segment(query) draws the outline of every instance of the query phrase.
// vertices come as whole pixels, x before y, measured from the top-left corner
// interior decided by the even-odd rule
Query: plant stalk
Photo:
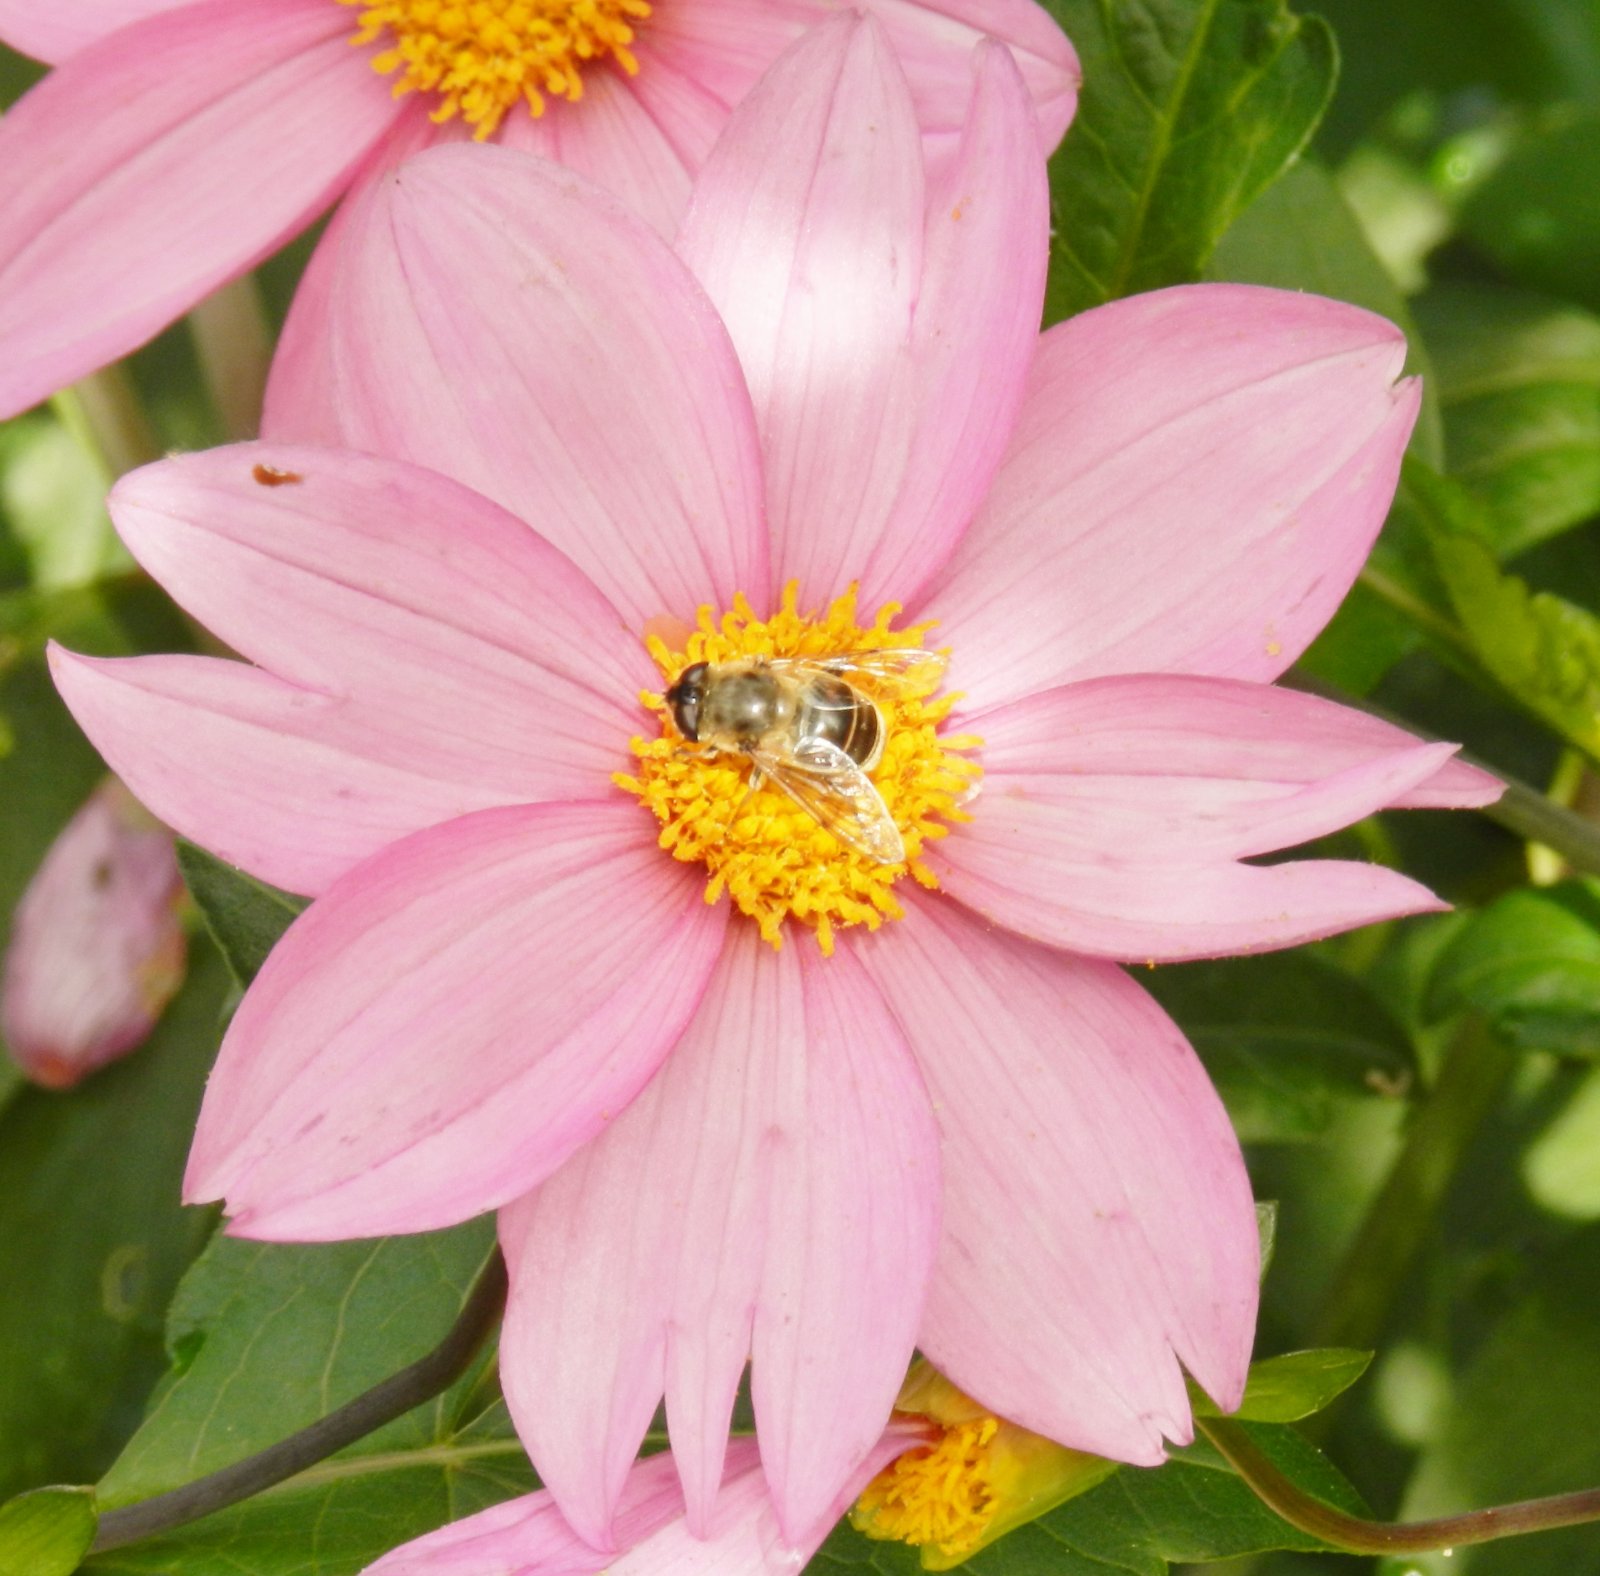
[[[248,274],[215,291],[191,310],[187,319],[207,389],[228,442],[244,441],[258,436],[264,394],[271,357],[271,337],[255,275]]]
[[[1399,1523],[1372,1521],[1349,1514],[1305,1493],[1277,1469],[1241,1424],[1225,1418],[1196,1417],[1196,1425],[1258,1497],[1286,1522],[1342,1551],[1353,1554],[1389,1555],[1443,1551],[1515,1535],[1600,1521],[1600,1489],[1591,1489],[1427,1520]]]

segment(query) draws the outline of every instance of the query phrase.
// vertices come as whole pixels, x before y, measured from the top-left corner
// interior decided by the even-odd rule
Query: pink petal
[[[323,317],[332,344],[321,357],[290,342],[296,364],[333,369],[338,385],[319,402],[342,417],[342,442],[440,470],[495,499],[531,524],[592,578],[635,631],[665,611],[688,618],[701,603],[721,605],[766,579],[756,431],[734,353],[709,301],[656,234],[579,176],[495,145],[430,149],[384,180],[340,235],[342,266]]]
[[[1180,1361],[1225,1409],[1238,1403],[1248,1362],[1256,1303],[1257,1232],[1248,1179],[1225,1113],[1189,1045],[1148,996],[1112,966],[1063,954],[974,923],[945,899],[915,895],[905,919],[854,945],[900,1020],[923,1066],[944,1139],[945,1235],[918,1346],[955,1383],[1004,1417],[1073,1447],[1140,1464],[1160,1463],[1163,1437],[1186,1443],[1192,1431]]]
[[[807,34],[767,75],[737,111],[699,178],[678,246],[715,301],[736,343],[760,423],[768,515],[775,546],[774,585],[799,579],[801,607],[816,607],[843,590],[882,529],[905,473],[916,418],[912,391],[896,373],[906,350],[922,267],[924,200],[921,144],[906,84],[877,25],[844,16]]]
[[[374,73],[348,45],[352,18],[325,0],[213,0],[148,17],[86,48],[57,68],[8,113],[0,130],[0,334],[7,353],[0,374],[0,416],[8,415],[143,342],[210,290],[250,267],[327,206],[399,111]]]
[[[610,1565],[613,1556],[584,1543],[565,1521],[548,1490],[503,1502],[402,1546],[368,1567],[362,1576],[537,1576],[587,1576]],[[618,1507],[618,1527],[632,1543],[646,1539],[682,1515],[682,1497],[670,1454],[663,1453],[634,1465]],[[757,1466],[753,1442],[745,1442],[729,1453],[739,1455],[745,1476]]]
[[[1235,681],[1163,676],[1131,676],[1063,686],[962,722],[984,738],[984,776],[971,819],[930,851],[930,861],[946,891],[998,923],[1073,951],[1138,961],[1206,956],[1284,946],[1370,921],[1442,906],[1422,887],[1381,867],[1323,861],[1256,867],[1235,863],[1331,833],[1382,808],[1416,797],[1451,800],[1478,782],[1433,787],[1456,746],[1423,743],[1363,715],[1299,693]]]
[[[42,61],[58,62],[143,17],[179,8],[193,0],[0,0],[0,40],[16,51]]]
[[[954,111],[966,91],[966,58],[975,44],[985,36],[1008,46],[1033,101],[1042,153],[1052,153],[1066,131],[1075,111],[1081,70],[1073,48],[1045,7],[1032,0],[862,0],[862,8],[883,23],[911,85],[920,123],[929,134],[960,131]]]
[[[18,903],[5,953],[0,995],[0,1029],[12,1058],[31,1080],[47,1087],[66,1088],[142,1043],[183,981],[187,943],[178,911],[183,889],[170,832],[150,818],[122,784],[110,777],[99,786],[53,842]]]
[[[501,1234],[513,1278],[502,1355],[507,1397],[541,1476],[584,1537],[604,1545],[628,1469],[663,1392],[693,1529],[710,1528],[735,1390],[751,1355],[757,1428],[779,1518],[795,1540],[827,1509],[880,1434],[909,1360],[938,1229],[938,1139],[914,1063],[870,984],[850,960],[802,961],[793,948],[774,954],[744,925],[732,932],[697,1017],[657,1079],[604,1135],[534,1194],[502,1211]]]
[[[1011,449],[986,504],[919,615],[935,617],[953,650],[952,679],[980,709],[1067,681],[1118,672],[1189,672],[1271,680],[1293,661],[1330,617],[1361,565],[1386,512],[1420,394],[1414,380],[1396,384],[1405,344],[1392,324],[1354,307],[1308,295],[1229,284],[1183,287],[1129,298],[1083,314],[1045,334]]]
[[[730,1440],[723,1492],[713,1523],[700,1536],[688,1530],[672,1456],[664,1452],[633,1464],[618,1506],[617,1533],[621,1556],[596,1551],[581,1541],[564,1522],[547,1490],[493,1507],[405,1545],[368,1568],[363,1576],[586,1576],[604,1569],[640,1576],[792,1576],[818,1548],[832,1523],[876,1472],[921,1439],[899,1424],[883,1435],[829,1516],[794,1547],[782,1538],[765,1491],[754,1439]]]
[[[692,179],[685,157],[651,111],[635,83],[618,71],[598,68],[585,76],[583,97],[576,103],[553,102],[541,118],[513,112],[501,125],[499,142],[568,166],[622,200],[628,209],[642,217],[668,242],[673,238],[689,201]],[[674,103],[669,82],[659,84],[658,95],[664,105]],[[699,122],[690,98],[690,128]]]
[[[653,666],[604,601],[569,564],[509,514],[442,477],[388,461],[322,450],[248,444],[161,463],[122,480],[110,504],[125,539],[143,564],[195,616],[268,672],[206,658],[155,657],[102,661],[52,653],[58,684],[80,723],[144,801],[182,833],[273,884],[312,894],[395,839],[458,815],[499,804],[610,797],[610,774],[628,764],[627,740],[644,719],[636,694],[658,681]]]
[[[881,23],[907,76],[919,119],[931,146],[946,152],[953,144],[969,92],[971,53],[984,37],[1009,45],[1032,97],[1045,153],[1054,148],[1072,118],[1080,72],[1072,47],[1043,7],[1029,0],[863,0],[859,8]],[[668,60],[678,72],[705,84],[728,106],[738,105],[774,60],[808,28],[838,13],[833,0],[695,0],[695,4],[658,7],[639,43],[641,87],[648,84],[660,62]]]
[[[1020,410],[1037,343],[1048,259],[1049,192],[1035,117],[1009,52],[986,43],[976,53],[968,116],[953,158],[929,191],[923,272],[908,353],[896,367],[906,398],[916,405],[916,425],[899,492],[864,567],[847,566],[860,580],[863,606],[913,599],[953,550],[993,482]]]
[[[185,1185],[188,1200],[225,1198],[236,1234],[274,1240],[320,1240],[430,1229],[502,1204],[540,1182],[619,1113],[650,1076],[693,1012],[720,945],[725,915],[702,902],[697,875],[660,855],[649,818],[621,803],[515,807],[485,811],[430,829],[388,849],[342,878],[292,926],[246,995],[228,1031],[203,1106]]]

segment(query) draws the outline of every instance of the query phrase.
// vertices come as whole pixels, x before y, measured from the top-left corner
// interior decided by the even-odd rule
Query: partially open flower
[[[0,985],[0,1030],[14,1060],[34,1082],[53,1088],[66,1088],[142,1043],[183,980],[187,944],[179,913],[183,890],[171,836],[115,778],[103,782],[58,836],[17,906]]]
[[[1439,903],[1397,871],[1339,860],[1253,861],[1389,806],[1482,804],[1498,785],[1389,725],[1274,684],[1347,590],[1384,516],[1419,398],[1393,325],[1336,301],[1240,286],[1190,287],[1117,302],[1039,335],[1049,201],[1031,100],[1008,51],[980,46],[959,147],[930,175],[910,89],[878,24],[846,16],[807,36],[746,100],[701,174],[676,256],[649,229],[569,172],[507,149],[434,148],[374,189],[374,230],[279,367],[285,411],[336,448],[274,443],[175,459],[123,480],[110,507],[144,567],[245,659],[53,657],[58,684],[84,728],[140,795],[184,834],[272,883],[315,896],[243,999],[210,1082],[186,1182],[190,1199],[224,1199],[236,1233],[307,1240],[430,1228],[495,1207],[513,1282],[501,1350],[507,1397],[540,1476],[585,1541],[608,1547],[638,1448],[664,1395],[689,1527],[715,1526],[730,1413],[748,1359],[763,1469],[781,1527],[798,1543],[879,1442],[914,1347],[1021,1427],[1092,1454],[1151,1464],[1192,1432],[1184,1369],[1225,1409],[1242,1394],[1257,1302],[1257,1224],[1237,1141],[1191,1047],[1117,964],[1278,947]]]
[[[837,12],[837,0],[475,0],[470,6],[427,0],[0,0],[0,39],[56,68],[6,113],[0,129],[0,419],[141,344],[216,287],[253,266],[347,194],[357,197],[408,152],[441,140],[491,139],[537,152],[585,173],[670,236],[681,218],[694,176],[731,111],[766,68],[805,28]],[[859,10],[878,15],[904,59],[931,154],[956,144],[969,51],[986,34],[1013,47],[1035,103],[1046,150],[1059,140],[1074,110],[1079,69],[1070,44],[1035,0],[859,0]],[[315,279],[330,272],[343,239],[368,222],[359,200],[340,212],[311,269]]]

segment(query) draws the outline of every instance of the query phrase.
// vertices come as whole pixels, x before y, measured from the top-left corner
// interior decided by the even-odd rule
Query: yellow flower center
[[[582,72],[588,66],[609,56],[630,76],[640,69],[631,48],[638,24],[652,14],[649,0],[336,0],[340,4],[362,6],[353,43],[365,45],[385,37],[388,45],[373,56],[372,65],[380,74],[400,73],[393,92],[428,91],[441,99],[431,118],[441,123],[461,115],[481,141],[493,134],[508,111],[523,102],[535,118],[543,113],[549,96],[576,102],[583,93]]]
[[[854,924],[875,928],[904,912],[891,889],[906,873],[925,887],[936,888],[936,878],[919,857],[926,842],[945,835],[949,823],[969,819],[960,806],[978,778],[980,768],[963,754],[982,743],[972,736],[940,738],[939,730],[956,698],[913,672],[902,681],[884,682],[851,674],[850,687],[861,707],[875,708],[881,725],[881,754],[869,767],[876,814],[888,816],[898,832],[904,858],[889,864],[843,840],[781,788],[750,752],[683,737],[664,694],[646,693],[642,702],[662,719],[660,735],[631,742],[638,768],[614,779],[647,806],[661,823],[660,846],[679,860],[705,864],[707,902],[726,894],[774,946],[781,945],[783,922],[789,919],[814,931],[824,954],[831,953],[837,929]],[[792,584],[772,617],[759,620],[742,595],[720,620],[706,607],[680,650],[651,635],[646,644],[670,688],[693,664],[735,665],[747,659],[800,659],[815,664],[856,654],[919,648],[928,625],[895,630],[898,604],[886,605],[869,625],[857,624],[853,589],[817,617],[799,614]],[[804,734],[804,705],[796,729],[770,741],[762,760]],[[806,684],[806,667],[782,667],[789,689]]]
[[[982,1545],[1003,1494],[995,1482],[992,1447],[1001,1425],[993,1416],[983,1416],[946,1428],[937,1441],[904,1453],[872,1479],[852,1510],[852,1523],[873,1537],[931,1548],[946,1559],[959,1561]]]

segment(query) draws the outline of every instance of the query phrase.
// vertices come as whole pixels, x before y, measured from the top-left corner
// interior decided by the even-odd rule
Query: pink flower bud
[[[183,891],[171,833],[146,812],[116,778],[108,777],[60,833],[18,904],[0,986],[0,1029],[18,1066],[34,1083],[63,1089],[136,1047],[146,1037],[182,981],[187,947],[178,912]]]

